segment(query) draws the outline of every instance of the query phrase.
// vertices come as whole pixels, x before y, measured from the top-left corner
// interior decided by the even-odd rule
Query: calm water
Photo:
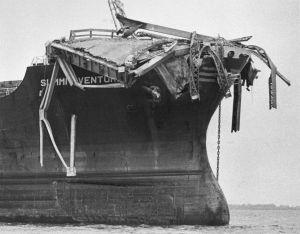
[[[136,227],[99,225],[84,225],[80,226],[68,225],[48,225],[16,224],[0,223],[0,233],[19,233],[23,234],[30,233],[53,233],[76,234],[95,233],[124,234],[129,233],[144,234],[167,233],[173,234],[206,233],[281,233],[300,233],[300,210],[231,210],[231,223],[229,226],[221,227],[191,226],[181,226],[159,227],[145,226],[145,225]]]

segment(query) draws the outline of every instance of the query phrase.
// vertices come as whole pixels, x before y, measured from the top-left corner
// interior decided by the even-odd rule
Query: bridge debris
[[[225,96],[231,96],[229,88],[233,85],[234,89],[232,126],[232,131],[238,131],[240,127],[241,97],[242,92],[241,87],[246,85],[248,91],[258,74],[259,70],[253,67],[253,55],[263,61],[272,71],[268,81],[269,87],[269,109],[277,108],[276,85],[276,77],[281,78],[288,86],[290,83],[277,69],[270,58],[264,50],[258,46],[241,44],[250,40],[253,36],[248,36],[229,40],[219,37],[213,37],[147,23],[126,18],[124,14],[118,14],[119,9],[111,5],[121,26],[118,31],[114,30],[88,29],[71,31],[69,40],[56,40],[48,44],[46,48],[48,59],[53,60],[57,59],[62,67],[67,68],[65,72],[70,83],[82,89],[90,87],[80,85],[72,71],[72,66],[77,66],[97,74],[114,80],[125,88],[130,88],[149,71],[154,70],[160,76],[173,98],[178,99],[186,89],[190,92],[191,100],[201,100],[201,93],[200,86],[216,83],[219,87],[219,92]],[[115,86],[108,86],[115,89]],[[94,88],[98,88],[97,84]]]

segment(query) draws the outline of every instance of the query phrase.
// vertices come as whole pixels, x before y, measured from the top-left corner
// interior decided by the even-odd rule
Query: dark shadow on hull
[[[23,81],[15,92],[0,100],[0,114],[0,220],[39,222],[80,222],[135,225],[139,224],[160,225],[184,224],[197,225],[224,225],[229,223],[229,213],[226,200],[209,166],[206,149],[206,132],[209,121],[221,98],[216,84],[202,84],[200,102],[191,102],[188,92],[176,101],[171,97],[163,83],[154,71],[147,74],[131,89],[106,89],[81,91],[62,85],[56,87],[49,111],[49,117],[59,147],[67,162],[69,155],[69,123],[71,114],[76,113],[78,117],[78,131],[75,164],[77,171],[77,176],[73,178],[66,177],[65,171],[54,151],[49,139],[45,138],[44,168],[39,165],[39,145],[38,112],[42,93],[41,80],[49,79],[53,66],[37,66],[28,68]],[[155,85],[161,89],[162,101],[154,104],[148,94],[143,91],[142,85]],[[78,77],[90,77],[96,75],[74,67]],[[61,70],[58,77],[62,77]]]

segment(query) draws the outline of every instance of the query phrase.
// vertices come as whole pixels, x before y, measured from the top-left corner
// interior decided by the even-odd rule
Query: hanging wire
[[[219,179],[219,172],[220,156],[220,148],[221,132],[221,103],[220,101],[218,112],[218,130],[217,147],[217,164],[216,177],[218,181]]]

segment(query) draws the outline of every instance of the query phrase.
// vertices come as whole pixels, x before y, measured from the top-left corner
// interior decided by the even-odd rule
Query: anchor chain
[[[221,103],[220,101],[218,112],[218,129],[217,146],[217,164],[216,177],[218,181],[219,179],[219,172],[220,156],[220,148],[221,132]]]

